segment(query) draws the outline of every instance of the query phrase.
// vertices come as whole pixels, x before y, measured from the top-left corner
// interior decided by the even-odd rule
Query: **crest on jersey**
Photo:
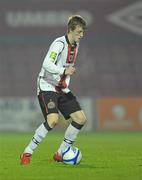
[[[66,62],[69,63],[74,63],[76,54],[76,47],[74,46],[68,46],[68,52]]]

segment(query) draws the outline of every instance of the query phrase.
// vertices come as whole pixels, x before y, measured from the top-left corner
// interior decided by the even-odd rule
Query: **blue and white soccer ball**
[[[76,147],[72,146],[68,147],[63,153],[62,151],[62,159],[63,163],[68,164],[74,165],[79,164],[82,158],[82,154],[80,150]]]

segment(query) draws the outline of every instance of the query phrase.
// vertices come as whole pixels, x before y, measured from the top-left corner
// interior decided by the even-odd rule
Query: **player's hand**
[[[70,75],[74,74],[76,70],[74,66],[73,65],[68,67],[65,69],[65,75]]]

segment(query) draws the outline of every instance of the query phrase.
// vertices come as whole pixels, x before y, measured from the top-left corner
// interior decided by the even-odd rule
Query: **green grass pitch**
[[[121,133],[111,132],[95,133],[80,133],[76,142],[74,145],[80,148],[83,155],[83,159],[79,165],[67,165],[60,163],[54,162],[52,159],[53,154],[57,149],[63,137],[63,133],[58,133],[54,131],[47,135],[47,137],[39,146],[35,152],[32,158],[31,164],[27,166],[23,166],[19,164],[19,158],[20,154],[31,138],[32,134],[12,134],[0,133],[0,180],[87,180],[142,180],[142,132],[131,132]]]

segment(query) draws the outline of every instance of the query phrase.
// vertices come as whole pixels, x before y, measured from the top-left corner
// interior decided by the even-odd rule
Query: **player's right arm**
[[[75,73],[75,67],[71,65],[70,66],[66,68],[62,67],[60,67],[55,64],[59,55],[62,51],[64,47],[64,46],[63,42],[59,41],[55,42],[51,45],[51,46],[44,60],[43,65],[42,67],[47,71],[53,74],[57,74],[61,75],[65,74],[66,75],[71,75]]]
[[[59,55],[62,51],[64,47],[64,44],[62,42],[58,41],[57,42],[53,42],[51,45],[49,50],[43,62],[43,63],[42,67],[47,71],[53,74],[57,74],[61,75],[64,74],[65,69],[64,67],[60,67],[55,64]]]

